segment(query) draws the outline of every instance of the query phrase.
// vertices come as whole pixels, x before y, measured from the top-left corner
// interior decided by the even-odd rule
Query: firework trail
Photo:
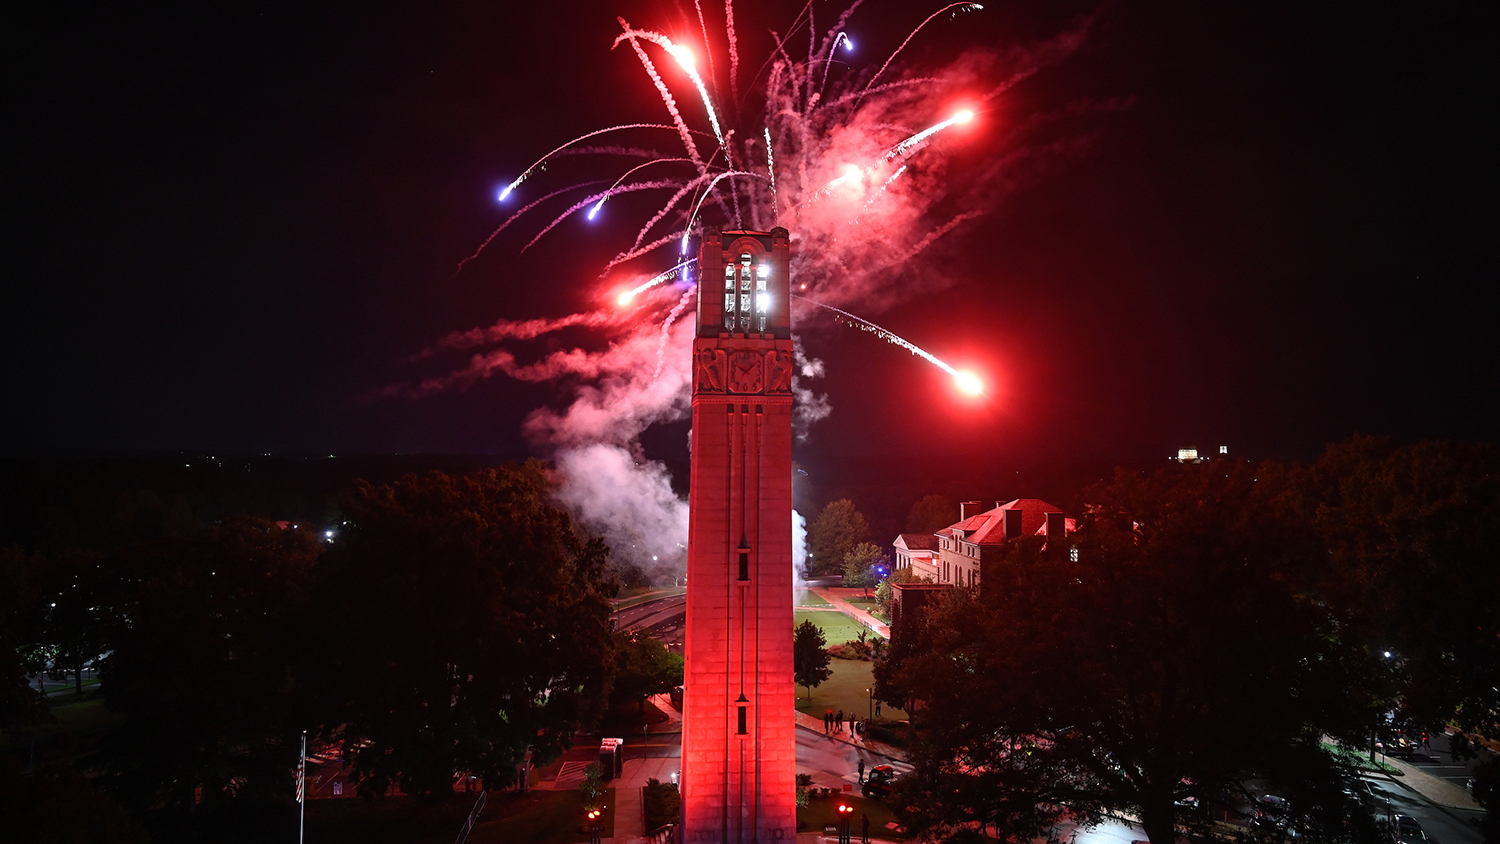
[[[984,9],[979,3],[961,2],[946,6],[931,15],[912,31],[896,50],[891,55],[871,79],[861,94],[867,93],[869,89],[879,79],[894,60],[927,24],[944,13],[954,9],[965,11],[975,11]]]
[[[574,139],[558,147],[535,162],[504,188],[499,195],[498,200],[503,201],[519,186],[551,158],[572,145],[599,135],[617,131],[636,129],[674,129],[674,126],[657,124],[640,123],[622,125],[596,130]]]
[[[665,361],[665,354],[670,336],[671,326],[695,297],[696,292],[694,288],[690,287],[684,291],[677,304],[668,315],[662,326],[661,333],[661,341],[659,346],[656,367],[652,376],[653,380],[660,377]]]
[[[861,330],[871,333],[892,344],[905,349],[913,354],[921,357],[950,375],[963,392],[974,394],[981,392],[983,388],[977,377],[971,373],[958,370],[927,351],[891,331],[865,319],[838,308],[793,294],[792,298],[835,313],[841,320]]]
[[[550,319],[506,321],[449,335],[413,358],[424,363],[443,354],[468,353],[468,360],[414,384],[389,387],[381,395],[415,397],[465,387],[492,376],[557,384],[559,403],[534,410],[522,429],[536,445],[551,452],[583,525],[603,533],[619,556],[647,568],[655,557],[669,567],[681,561],[680,534],[644,539],[619,513],[658,532],[685,534],[685,507],[670,491],[661,466],[642,459],[638,436],[650,425],[687,418],[693,320],[684,319],[695,293],[689,260],[676,257],[702,229],[785,226],[793,235],[792,272],[805,304],[797,330],[804,336],[834,322],[860,327],[946,371],[964,391],[978,391],[978,380],[852,311],[878,312],[951,282],[923,265],[960,227],[992,209],[1018,180],[1036,122],[1011,114],[997,104],[1010,88],[1077,49],[1089,24],[1022,49],[971,51],[914,72],[895,61],[918,39],[943,32],[943,17],[982,10],[978,3],[947,3],[922,19],[877,66],[856,64],[852,44],[873,42],[854,29],[857,0],[820,31],[809,0],[787,31],[745,27],[728,0],[722,17],[696,0],[678,27],[638,28],[621,17],[611,49],[627,42],[660,102],[661,114],[579,135],[537,159],[499,193],[502,202],[545,177],[563,181],[506,218],[458,268],[474,277],[491,269],[477,259],[503,235],[542,217],[517,244],[524,251],[582,210],[592,220],[606,202],[661,189],[671,195],[646,214],[631,236],[615,221],[593,232],[627,242],[591,281],[585,273],[572,288],[599,301],[591,310]],[[832,408],[812,387],[823,374],[822,362],[805,356],[799,343],[794,393],[798,437]],[[980,125],[987,158],[954,174],[948,149],[980,142],[964,126]],[[766,45],[765,62],[741,63],[751,44]],[[987,114],[1005,114],[1005,123],[976,120],[958,102]],[[662,32],[702,33],[702,44],[688,45]],[[604,147],[586,143],[605,134],[627,136]],[[680,108],[678,96],[697,97],[703,110]],[[654,502],[652,519],[637,513],[636,501]],[[639,159],[620,168],[619,157]]]

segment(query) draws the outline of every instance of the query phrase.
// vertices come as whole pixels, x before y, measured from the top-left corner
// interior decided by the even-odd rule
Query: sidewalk
[[[1474,800],[1465,789],[1430,774],[1395,757],[1385,756],[1384,761],[1400,770],[1404,774],[1400,778],[1384,775],[1394,784],[1416,792],[1429,802],[1446,808],[1477,811],[1483,811],[1483,807]]]
[[[889,639],[890,635],[889,626],[875,618],[870,612],[852,605],[835,591],[832,587],[811,587],[810,590],[833,605],[838,610],[884,638]],[[863,590],[851,588],[839,590],[848,593],[863,593]]]
[[[826,738],[844,743],[896,761],[905,761],[905,752],[901,749],[865,736],[858,736],[849,734],[846,720],[844,732],[827,734]],[[823,725],[821,717],[796,710],[795,714],[797,726],[815,733],[823,733]]]

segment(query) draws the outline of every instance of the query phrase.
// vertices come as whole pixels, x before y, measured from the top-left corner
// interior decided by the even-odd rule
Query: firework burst
[[[686,526],[686,505],[662,489],[662,468],[639,460],[638,435],[652,424],[686,417],[691,321],[682,319],[694,292],[686,246],[705,230],[788,228],[793,238],[792,275],[802,296],[792,304],[800,333],[837,321],[871,332],[944,370],[962,393],[982,393],[982,381],[850,311],[880,311],[948,282],[924,266],[939,244],[996,204],[1012,162],[1026,158],[1019,122],[997,127],[985,117],[1008,88],[1077,47],[1081,30],[1029,50],[962,52],[942,66],[912,72],[895,61],[906,49],[948,26],[958,17],[983,13],[976,3],[937,4],[885,59],[865,65],[854,62],[853,14],[865,0],[856,0],[833,20],[815,20],[820,5],[809,1],[785,33],[771,32],[765,60],[743,62],[746,38],[736,29],[734,3],[727,0],[720,19],[700,2],[693,3],[695,18],[675,32],[701,32],[699,44],[621,19],[613,48],[628,47],[660,100],[662,111],[575,137],[536,160],[500,191],[497,201],[518,206],[457,270],[467,274],[482,251],[503,246],[502,232],[523,230],[523,251],[573,216],[616,218],[614,198],[631,193],[633,208],[656,195],[630,241],[600,268],[598,310],[553,319],[500,323],[447,337],[428,355],[489,344],[446,376],[388,389],[386,395],[421,395],[498,374],[529,381],[552,380],[570,393],[566,409],[538,408],[524,426],[534,441],[555,448],[567,498],[622,551],[610,511],[631,512],[617,496],[658,501],[671,514],[658,521]],[[523,362],[519,345],[532,337],[585,327],[604,342]],[[801,358],[796,391],[800,434],[830,406],[806,386],[823,371],[821,362]],[[988,163],[950,179],[950,150],[974,142],[972,128],[982,130]],[[634,561],[679,559],[680,535],[645,540],[631,532]],[[588,178],[565,178],[584,159],[597,165],[575,169]],[[617,219],[597,234],[620,233]],[[612,147],[586,147],[604,137]]]

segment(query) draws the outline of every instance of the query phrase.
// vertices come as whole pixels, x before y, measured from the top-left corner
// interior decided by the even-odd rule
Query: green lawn
[[[842,710],[847,714],[852,712],[861,717],[867,716],[870,706],[868,690],[872,686],[872,662],[839,659],[835,658],[829,663],[833,673],[828,680],[813,689],[809,700],[806,687],[796,686],[796,709],[820,718],[827,709]],[[902,720],[907,717],[906,712],[882,705],[881,718]]]
[[[82,750],[88,750],[94,742],[123,722],[126,717],[106,709],[101,700],[86,691],[84,700],[74,700],[71,695],[54,697],[50,701],[50,712],[57,721],[38,725],[30,730],[18,730],[8,733],[0,733],[0,750],[8,752],[31,747],[34,734],[39,762],[55,753],[71,756]]]
[[[871,837],[889,840],[905,840],[907,835],[885,825],[898,821],[889,807],[878,800],[864,798],[857,793],[813,798],[808,807],[799,809],[797,813],[801,833],[821,832],[828,827],[835,827],[838,822],[837,806],[843,803],[854,807],[851,822],[851,840],[860,841],[861,815],[869,814]]]
[[[860,632],[865,631],[871,636],[877,635],[841,612],[831,611],[805,611],[799,610],[794,612],[794,627],[799,625],[805,620],[810,620],[822,629],[827,645],[839,644],[857,639]]]

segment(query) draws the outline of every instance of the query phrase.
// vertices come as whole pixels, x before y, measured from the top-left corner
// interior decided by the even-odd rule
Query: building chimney
[[[964,521],[984,511],[984,502],[978,501],[967,501],[960,504],[960,521]]]
[[[1045,514],[1045,527],[1047,539],[1046,548],[1049,553],[1061,553],[1066,543],[1066,522],[1065,515],[1060,512],[1050,512]]]
[[[1022,535],[1023,511],[1018,508],[1003,510],[1003,531],[1005,540],[1017,539]]]

